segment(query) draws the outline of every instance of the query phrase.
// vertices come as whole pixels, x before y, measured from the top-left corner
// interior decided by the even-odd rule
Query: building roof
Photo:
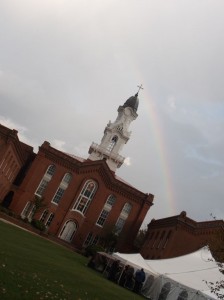
[[[154,196],[148,193],[144,193],[134,187],[119,177],[116,176],[109,168],[105,160],[92,161],[88,159],[84,159],[71,154],[66,153],[56,149],[51,146],[49,142],[45,141],[39,149],[47,155],[50,153],[50,159],[53,159],[53,157],[58,160],[60,157],[60,163],[67,167],[79,168],[79,172],[82,170],[86,172],[87,168],[91,168],[99,172],[105,182],[110,182],[114,188],[117,187],[121,191],[137,201],[139,199],[146,201],[149,205],[153,205],[153,200]]]
[[[30,157],[34,155],[33,151],[33,147],[20,141],[18,135],[18,131],[14,129],[11,129],[1,124],[0,125],[0,134],[2,139],[7,143],[11,143],[15,147],[15,151],[16,151],[21,160],[21,162],[26,162]]]
[[[65,154],[81,162],[82,162],[86,161],[87,160],[81,157],[79,157],[75,155],[68,153],[63,152],[65,153]]]
[[[177,215],[165,218],[159,219],[158,220],[152,219],[150,223],[148,225],[148,229],[153,229],[170,227],[178,225],[184,226],[190,228],[188,229],[196,230],[199,232],[204,230],[221,228],[224,229],[224,221],[222,220],[214,220],[198,222],[188,217],[185,211],[183,211],[178,215]]]
[[[81,162],[85,162],[87,160],[81,157],[79,157],[75,155],[68,153],[64,153],[67,155]],[[129,186],[133,188],[135,188],[135,187],[120,177],[115,174],[113,174],[116,179],[121,182],[124,183]]]

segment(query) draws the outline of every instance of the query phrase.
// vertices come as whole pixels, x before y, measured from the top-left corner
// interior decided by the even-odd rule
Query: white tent
[[[211,295],[209,288],[205,281],[210,282],[214,282],[219,281],[223,279],[223,275],[219,271],[217,265],[212,256],[209,250],[206,247],[190,254],[174,258],[169,259],[153,260],[146,260],[147,264],[154,270],[168,280],[178,283],[179,285],[187,287],[191,294],[196,292],[196,294],[202,294],[200,299],[216,299],[214,295]],[[192,299],[197,299],[199,298],[189,298]],[[205,296],[203,298],[203,293]],[[169,299],[167,296],[167,300]]]
[[[144,259],[139,253],[133,254],[124,254],[117,252],[115,253],[113,253],[113,257],[120,260],[124,265],[128,265],[127,264],[131,265],[136,269],[142,268],[146,271],[151,272],[149,273],[154,273],[154,272],[147,263]]]
[[[215,295],[211,294],[209,289],[205,281],[212,282],[219,281],[224,278],[224,277],[219,271],[217,265],[213,260],[211,253],[207,248],[203,248],[193,253],[175,258],[155,260],[144,260],[140,254],[130,254],[114,253],[113,257],[121,260],[125,264],[129,264],[136,268],[143,268],[147,274],[147,278],[143,287],[142,292],[144,296],[153,300],[163,299],[170,300],[195,300],[216,299]],[[161,296],[162,293],[167,294],[166,298]]]

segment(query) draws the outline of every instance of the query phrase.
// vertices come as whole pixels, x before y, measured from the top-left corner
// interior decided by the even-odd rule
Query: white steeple
[[[119,154],[124,146],[128,141],[132,132],[128,130],[131,122],[137,118],[137,110],[139,102],[138,93],[136,95],[131,97],[125,102],[123,106],[119,106],[118,111],[118,115],[115,121],[112,124],[110,120],[104,131],[104,135],[101,141],[100,145],[93,142],[89,149],[89,159],[94,161],[99,160],[105,159],[110,169],[115,172],[117,168],[119,168],[123,163],[125,159]]]

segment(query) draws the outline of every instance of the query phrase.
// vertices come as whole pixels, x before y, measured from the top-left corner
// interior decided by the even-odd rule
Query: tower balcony
[[[114,152],[109,150],[106,148],[102,147],[102,146],[97,144],[93,142],[90,147],[89,150],[89,154],[93,154],[93,153],[97,155],[98,159],[102,159],[105,158],[113,161],[116,162],[118,168],[119,167],[123,164],[123,163],[125,159],[126,158]],[[97,159],[95,155],[95,160]],[[92,157],[93,159],[93,155],[91,155]]]

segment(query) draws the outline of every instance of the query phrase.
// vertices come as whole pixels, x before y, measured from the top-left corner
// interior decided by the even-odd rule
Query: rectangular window
[[[91,232],[89,233],[88,234],[85,241],[83,245],[85,247],[89,245],[90,244],[93,237],[93,235]]]
[[[40,218],[40,221],[43,222],[44,222],[47,216],[48,212],[48,210],[45,210],[42,214]]]
[[[159,248],[162,242],[162,237],[159,241],[158,246],[157,244],[157,248]]]
[[[58,204],[62,197],[65,191],[65,190],[59,187],[57,191],[52,200],[52,202]]]
[[[37,195],[42,196],[48,184],[48,181],[44,179],[43,178],[38,188],[35,193]]]
[[[26,218],[29,210],[30,209],[32,204],[30,203],[32,202],[27,202],[21,214],[22,219],[23,218]]]
[[[5,169],[8,164],[7,161],[5,165],[3,168],[2,172],[4,172]]]
[[[76,205],[75,206],[75,210],[82,212],[84,214],[86,211],[88,207],[88,205],[90,202],[90,200],[89,199],[82,196],[80,196],[80,198],[78,200]]]
[[[85,195],[88,199],[90,196],[92,191],[87,189],[84,191],[84,197]]]
[[[5,160],[5,157],[1,163],[0,168],[1,168]]]
[[[169,239],[167,237],[163,246],[164,250],[167,245]]]
[[[116,228],[116,232],[119,233],[121,232],[125,223],[125,220],[121,218],[118,218],[118,219],[115,226]]]
[[[110,195],[107,200],[106,203],[111,206],[113,206],[116,200],[115,196],[114,195]]]
[[[29,221],[31,221],[34,215],[36,210],[36,206],[34,205],[32,205],[32,208],[29,213],[28,216]]]
[[[97,244],[99,240],[99,236],[96,235],[92,242],[93,245],[96,245]]]
[[[156,237],[153,243],[151,248],[154,248],[156,244],[157,240],[157,239]]]
[[[11,167],[10,165],[6,173],[5,172],[5,176],[7,176],[11,169]]]
[[[47,221],[45,225],[48,227],[49,227],[54,217],[54,215],[52,212],[49,216]]]
[[[102,210],[102,211],[96,223],[98,225],[103,226],[109,213],[110,212],[106,210]]]
[[[15,178],[15,172],[11,172],[8,178],[12,183],[14,176]]]

